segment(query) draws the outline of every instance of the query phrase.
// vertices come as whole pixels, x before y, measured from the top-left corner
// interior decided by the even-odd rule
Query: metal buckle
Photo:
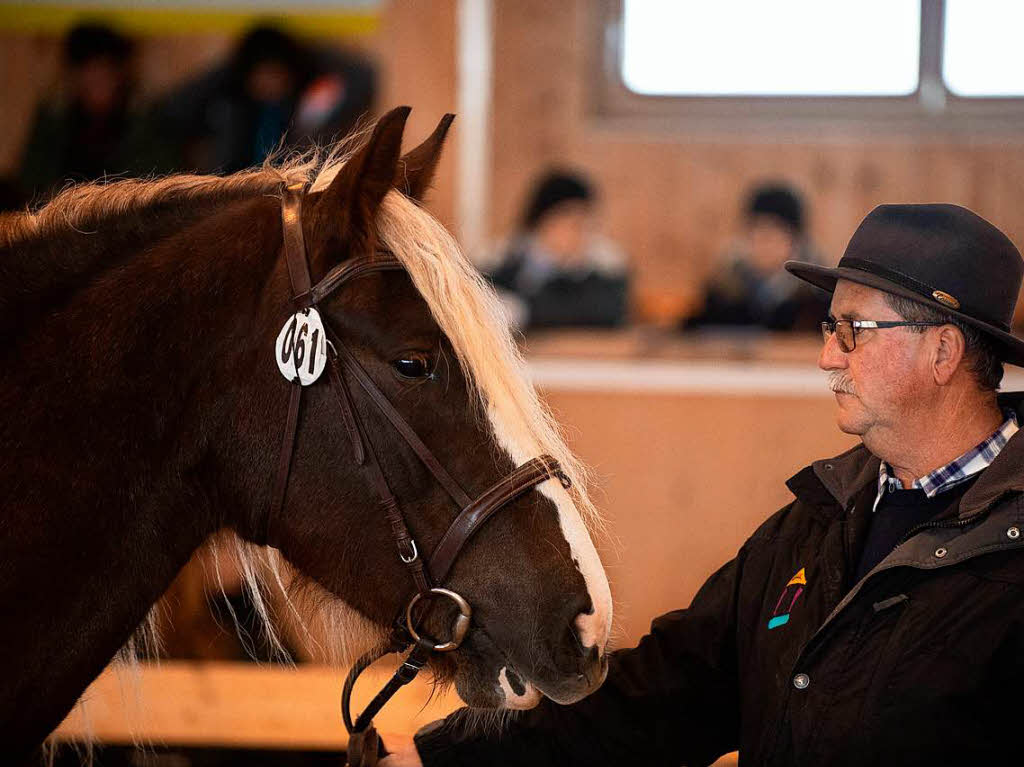
[[[411,554],[407,557],[399,548],[399,555],[404,564],[410,564],[418,558],[418,550],[416,546],[415,540],[410,538],[408,543],[411,547]]]
[[[449,652],[458,648],[463,641],[469,629],[472,612],[470,605],[462,596],[450,590],[435,587],[426,592],[420,592],[411,599],[406,609],[406,629],[415,642],[421,642],[421,637],[414,627],[412,618],[414,606],[426,595],[437,595],[446,597],[453,601],[459,610],[459,614],[456,618],[452,630],[452,636],[449,641],[442,643],[433,643],[432,650],[436,652]]]
[[[426,664],[425,658],[423,661],[416,661],[411,654],[401,665],[395,675],[405,683],[412,681],[424,667]]]

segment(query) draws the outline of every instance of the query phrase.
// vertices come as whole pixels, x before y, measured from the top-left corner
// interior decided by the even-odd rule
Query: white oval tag
[[[298,381],[301,385],[306,386],[316,381],[323,372],[327,359],[327,342],[321,317],[315,307],[297,312],[287,320],[277,338],[275,349],[275,358],[281,374],[290,382]]]

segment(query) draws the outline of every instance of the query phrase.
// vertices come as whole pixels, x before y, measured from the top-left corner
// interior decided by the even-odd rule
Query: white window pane
[[[900,96],[916,92],[919,76],[920,0],[859,0],[855,2],[826,2],[814,0],[624,0],[622,78],[628,88],[641,94],[707,96]]]
[[[971,97],[1013,97],[1024,96],[1024,49],[1021,42],[1021,35],[1024,28],[1024,2],[1016,0],[946,0],[943,75],[948,89],[957,95]]]

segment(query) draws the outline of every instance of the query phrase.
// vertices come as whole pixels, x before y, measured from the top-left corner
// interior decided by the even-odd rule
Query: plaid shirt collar
[[[1016,414],[1008,409],[1004,414],[1007,418],[994,433],[977,445],[949,463],[916,480],[911,489],[922,489],[927,497],[931,498],[962,483],[989,466],[1009,440],[1019,430]],[[872,510],[876,510],[888,486],[894,489],[904,489],[901,481],[890,474],[888,465],[882,460],[879,470],[878,491]]]

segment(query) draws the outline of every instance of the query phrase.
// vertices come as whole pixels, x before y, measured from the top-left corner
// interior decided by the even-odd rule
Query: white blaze
[[[570,548],[570,552],[584,580],[592,606],[592,614],[581,613],[576,617],[575,624],[583,647],[596,647],[602,652],[610,635],[612,616],[612,601],[609,584],[598,554],[582,518],[571,497],[558,481],[553,479],[542,483],[537,489],[556,504],[561,531]],[[517,465],[537,455],[541,450],[523,450],[510,429],[506,428],[500,414],[492,406],[487,412],[498,443],[504,447]]]
[[[562,533],[569,545],[571,553],[584,579],[593,608],[592,614],[581,613],[576,617],[575,624],[584,647],[595,647],[603,651],[610,635],[612,616],[612,601],[609,584],[597,551],[578,511],[569,494],[555,481],[547,481],[540,486],[539,490],[556,504]]]

